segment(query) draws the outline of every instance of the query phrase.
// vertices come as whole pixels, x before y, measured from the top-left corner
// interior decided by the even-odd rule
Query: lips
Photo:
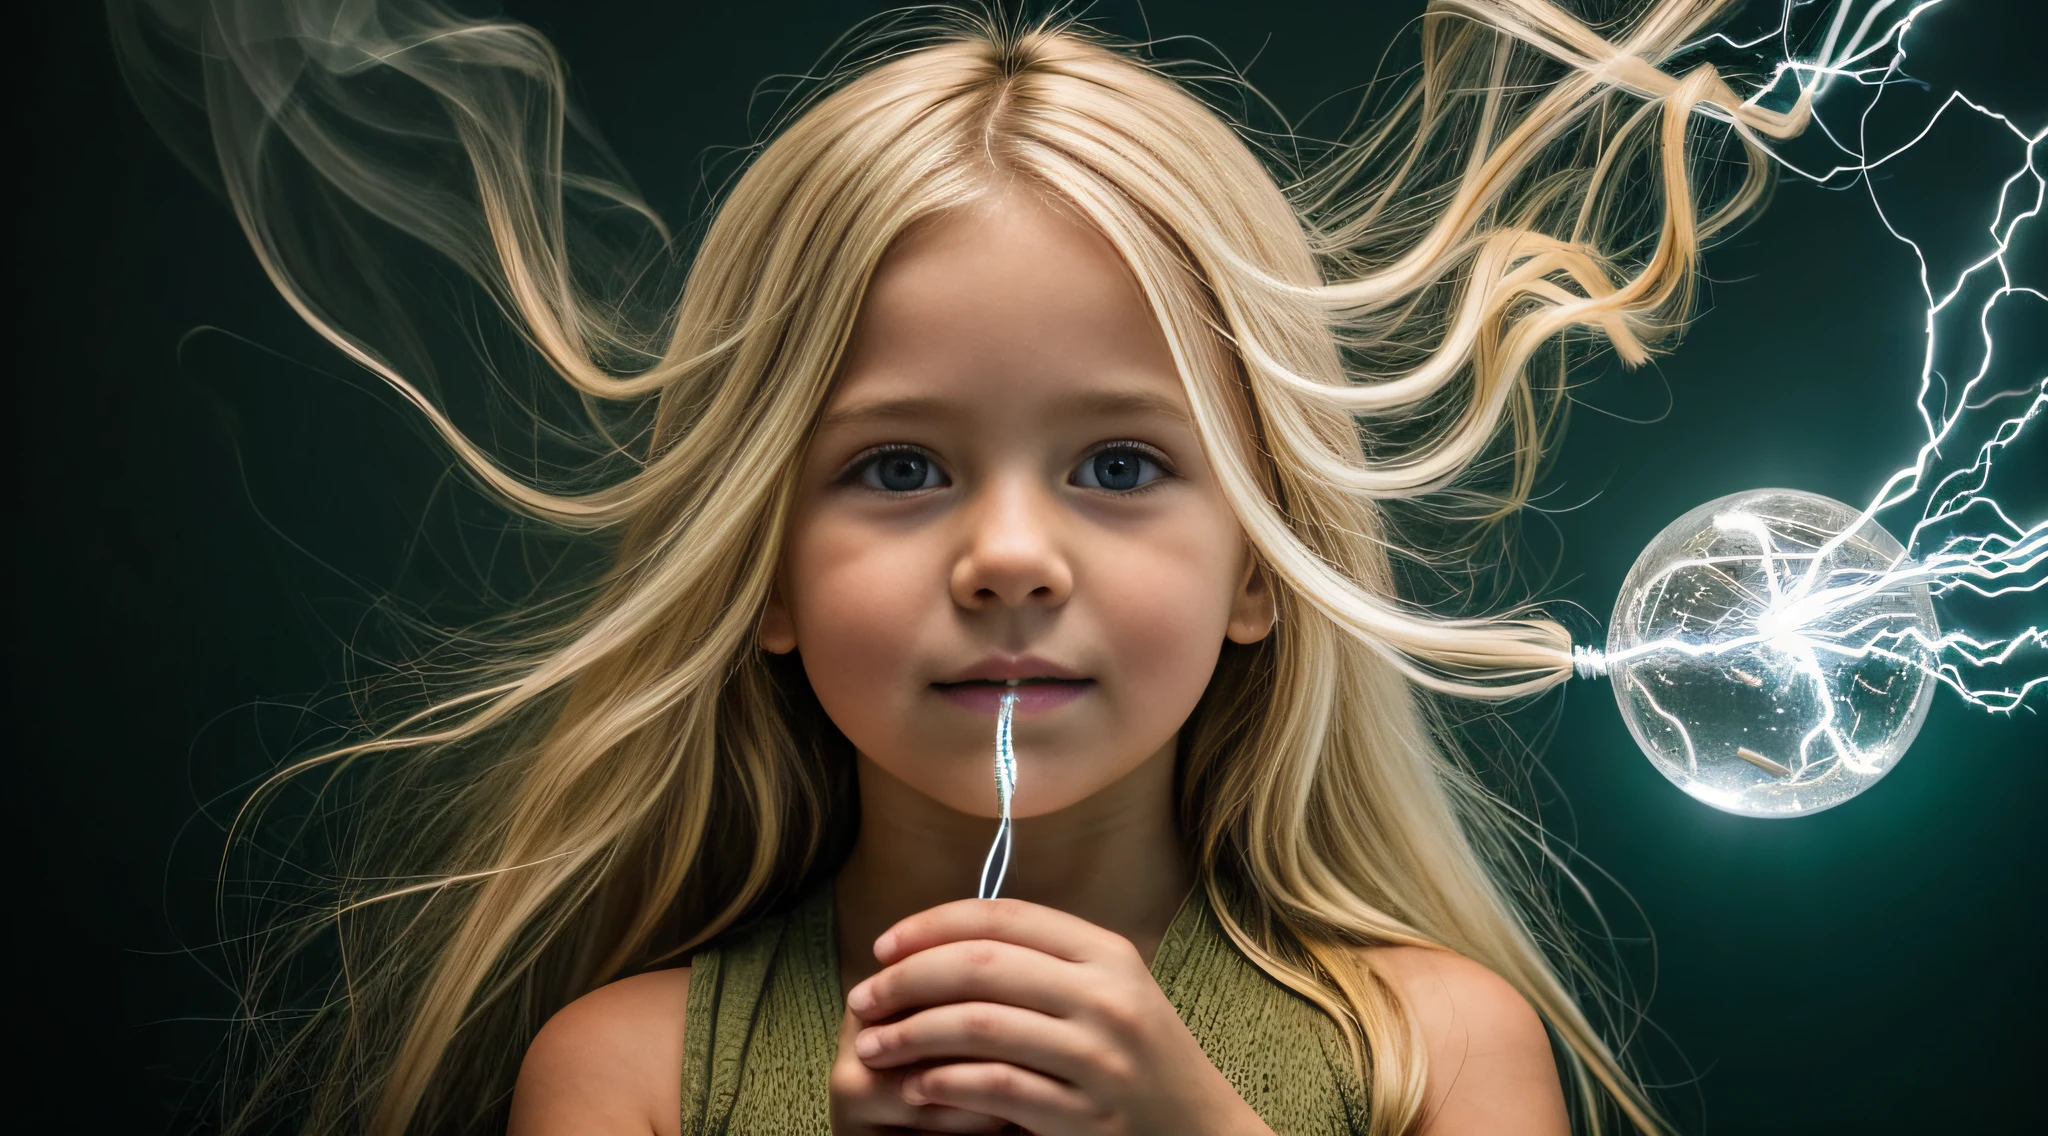
[[[1016,714],[1021,717],[1045,713],[1069,704],[1091,692],[1097,684],[1091,679],[1057,679],[1042,677],[1020,681],[1014,686],[1005,681],[976,680],[932,684],[932,688],[947,701],[977,714],[995,715],[1004,694],[1013,693],[1017,696]]]
[[[1026,716],[1051,711],[1081,698],[1094,689],[1095,681],[1074,669],[1037,656],[989,656],[931,685],[946,700],[976,713],[994,715],[1007,692],[1017,695],[1016,713]]]
[[[952,685],[973,682],[1005,683],[1012,680],[1026,683],[1043,680],[1088,681],[1088,676],[1067,666],[1033,655],[989,656],[940,680],[938,685]]]

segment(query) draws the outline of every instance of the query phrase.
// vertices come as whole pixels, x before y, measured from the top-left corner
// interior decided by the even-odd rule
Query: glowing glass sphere
[[[1924,643],[1939,635],[1927,587],[1887,579],[1899,565],[1904,548],[1874,520],[1854,529],[1861,511],[1815,493],[1768,489],[1734,494],[1697,507],[1667,526],[1641,553],[1624,582],[1610,625],[1605,662],[1622,715],[1636,740],[1658,770],[1693,797],[1728,812],[1761,817],[1801,816],[1839,804],[1875,784],[1907,750],[1924,721],[1935,682],[1925,669]]]

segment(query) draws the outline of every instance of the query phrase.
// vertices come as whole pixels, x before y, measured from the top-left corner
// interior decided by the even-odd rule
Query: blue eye
[[[1130,445],[1117,445],[1099,450],[1084,460],[1074,474],[1073,483],[1084,487],[1099,488],[1116,492],[1126,492],[1140,488],[1159,479],[1165,472],[1157,459],[1145,450]]]
[[[859,470],[859,480],[864,486],[889,492],[905,493],[944,485],[945,480],[930,456],[920,451],[906,448],[881,452],[863,462]]]

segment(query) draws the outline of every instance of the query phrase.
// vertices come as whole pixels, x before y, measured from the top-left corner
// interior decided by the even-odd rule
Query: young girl
[[[562,72],[530,28],[397,4],[115,9],[117,41],[142,101],[177,136],[164,39],[197,49],[211,163],[273,281],[315,329],[415,402],[481,484],[527,514],[611,539],[612,568],[554,633],[530,636],[476,689],[280,776],[408,756],[363,839],[381,874],[338,898],[346,992],[279,1056],[241,1122],[300,1088],[310,1130],[442,1131],[510,1122],[514,1132],[1559,1132],[1569,1126],[1554,1051],[1586,1128],[1611,1111],[1649,1131],[1656,1114],[1574,999],[1569,950],[1520,859],[1517,820],[1451,755],[1428,698],[1502,699],[1541,691],[1570,674],[1569,638],[1542,618],[1443,618],[1400,598],[1396,561],[1428,559],[1390,526],[1383,503],[1470,488],[1491,467],[1511,470],[1495,511],[1526,494],[1544,420],[1530,368],[1564,335],[1597,335],[1634,363],[1683,319],[1699,243],[1759,201],[1766,183],[1755,133],[1786,134],[1801,116],[1745,106],[1710,69],[1659,70],[1724,5],[1663,0],[1599,34],[1543,0],[1434,0],[1415,88],[1365,134],[1285,184],[1235,129],[1164,71],[1076,25],[954,18],[880,43],[783,128],[728,191],[658,332],[637,332],[619,284],[639,271],[603,227],[640,202],[620,180],[566,167]],[[544,360],[585,399],[653,410],[592,423],[632,472],[582,493],[535,485],[481,450],[343,310],[336,273],[376,281],[360,229],[309,224],[311,200],[420,238],[486,287]],[[998,699],[1016,695],[1016,856],[1001,901],[971,899],[997,809],[989,762]],[[1732,124],[1748,151],[1726,193],[1696,184],[1687,145],[1704,117]],[[419,182],[391,156],[409,148],[443,177]]]

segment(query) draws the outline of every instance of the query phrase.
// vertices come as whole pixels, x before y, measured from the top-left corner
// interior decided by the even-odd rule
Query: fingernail
[[[849,1009],[857,1016],[861,1016],[872,1008],[873,997],[867,985],[863,983],[858,985],[849,993],[847,1001]]]
[[[892,955],[896,946],[897,938],[893,930],[881,935],[874,944],[874,952],[878,959]]]
[[[880,1053],[883,1047],[882,1041],[875,1030],[864,1030],[857,1036],[855,1048],[858,1056],[864,1059],[875,1057]]]
[[[905,1103],[913,1105],[921,1105],[926,1103],[928,1098],[922,1089],[920,1077],[914,1074],[905,1078],[901,1085],[900,1096]]]

